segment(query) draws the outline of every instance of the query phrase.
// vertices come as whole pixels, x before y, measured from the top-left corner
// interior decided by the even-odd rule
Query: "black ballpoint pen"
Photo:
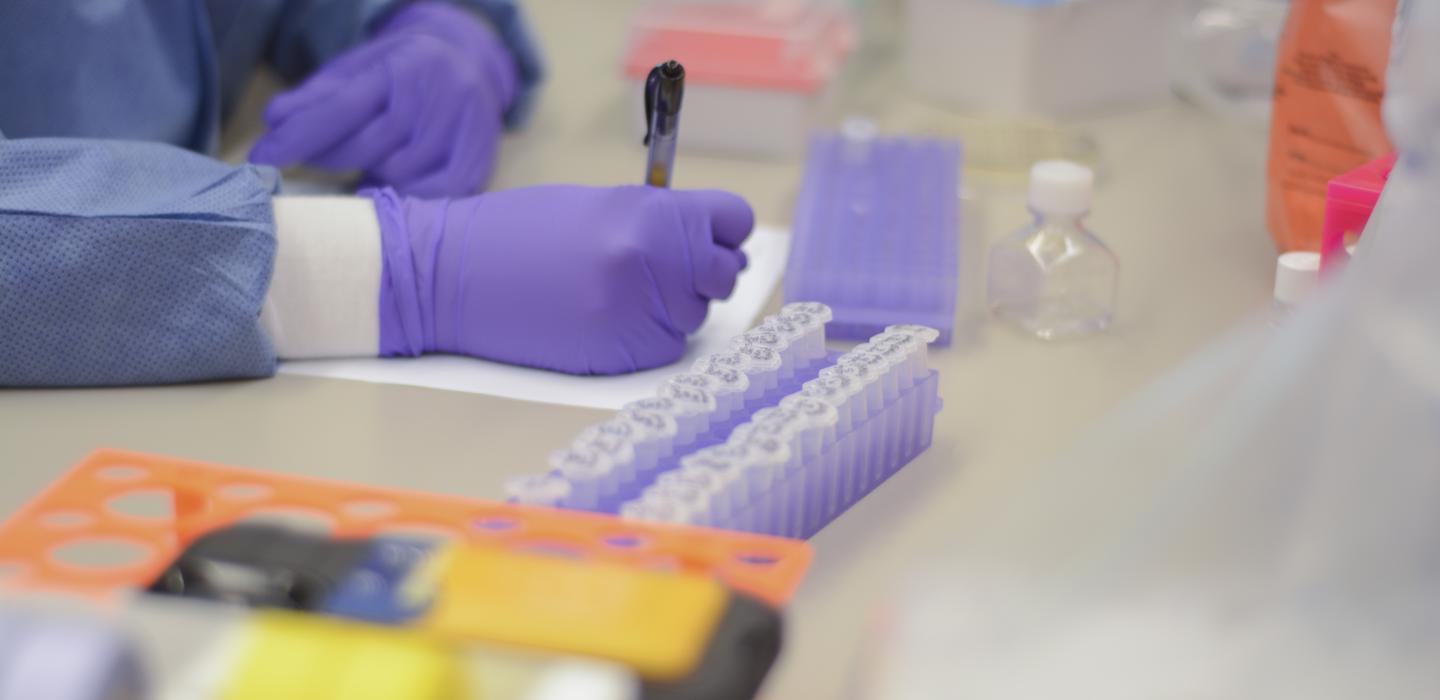
[[[675,60],[670,60],[653,68],[647,77],[645,89],[645,102],[647,131],[644,143],[649,147],[646,168],[645,183],[652,186],[669,188],[674,166],[681,104],[683,99],[685,74],[683,66]]]

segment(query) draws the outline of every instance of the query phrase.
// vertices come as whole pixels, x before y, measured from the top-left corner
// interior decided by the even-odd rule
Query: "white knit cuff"
[[[372,356],[379,354],[379,289],[382,267],[380,228],[372,199],[362,197],[278,196],[273,199],[278,251],[270,287],[260,319],[281,359]]]

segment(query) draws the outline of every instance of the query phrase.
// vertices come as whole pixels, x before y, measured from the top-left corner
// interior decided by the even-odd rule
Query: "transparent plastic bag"
[[[1401,157],[1353,262],[1308,304],[1278,328],[1259,322],[1233,333],[1132,400],[1051,471],[1054,480],[1017,508],[1012,522],[993,529],[1006,544],[978,542],[919,572],[886,604],[889,613],[875,634],[859,695],[886,699],[932,698],[1286,699],[1435,698],[1440,692],[1440,415],[1440,233],[1434,224],[1440,177],[1440,2],[1405,3],[1384,113]]]
[[[1291,0],[1186,0],[1183,7],[1173,43],[1172,80],[1177,91],[1207,110],[1257,128],[1268,126],[1273,93],[1276,58],[1280,36]]]

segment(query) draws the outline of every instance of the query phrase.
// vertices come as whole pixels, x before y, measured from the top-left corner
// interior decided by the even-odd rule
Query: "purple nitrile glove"
[[[273,99],[263,117],[269,129],[250,153],[252,162],[280,166],[302,163],[325,170],[363,170],[367,184],[393,186],[398,192],[419,196],[463,196],[480,191],[490,178],[500,139],[503,115],[516,95],[518,76],[515,61],[492,29],[481,19],[465,9],[441,2],[418,2],[399,9],[365,42],[325,65],[299,87]]]
[[[374,198],[382,232],[383,268],[380,297],[380,356],[411,356],[429,352],[460,354],[575,374],[617,374],[655,367],[678,360],[685,351],[686,335],[700,328],[711,300],[728,298],[747,259],[737,248],[753,229],[753,212],[741,197],[722,191],[677,191],[640,186],[606,188],[556,185],[517,189],[452,200],[404,198],[389,189],[363,192]]]

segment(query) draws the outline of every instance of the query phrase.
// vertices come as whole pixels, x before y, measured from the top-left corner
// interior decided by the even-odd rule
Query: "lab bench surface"
[[[1043,345],[985,321],[979,303],[984,246],[1027,219],[1019,189],[971,188],[956,344],[931,353],[945,401],[931,450],[812,539],[818,557],[790,610],[785,651],[764,692],[768,698],[844,698],[863,648],[865,624],[897,572],[939,554],[960,560],[973,555],[974,533],[986,532],[988,548],[1006,539],[992,527],[1026,508],[1028,495],[1043,489],[1055,459],[1107,410],[1238,322],[1267,307],[1273,251],[1263,229],[1263,137],[1177,104],[1078,123],[1098,144],[1103,167],[1091,223],[1122,260],[1120,309],[1113,333],[1082,341]],[[0,391],[0,511],[6,516],[95,447],[110,446],[380,485],[497,498],[505,476],[543,466],[546,454],[606,413],[426,389],[284,376],[268,380],[172,387],[87,390]],[[605,184],[639,182],[645,152],[633,135],[633,86],[620,78],[618,63],[631,2],[549,0],[527,4],[550,58],[551,76],[531,124],[504,143],[496,188],[550,182]],[[684,153],[683,126],[675,186],[733,188],[751,200],[761,221],[788,223],[801,177],[801,159],[765,162]],[[943,122],[944,112],[905,97],[882,59],[869,78],[843,92],[838,115],[848,107],[893,130]],[[1044,543],[1059,554],[1067,541]]]

